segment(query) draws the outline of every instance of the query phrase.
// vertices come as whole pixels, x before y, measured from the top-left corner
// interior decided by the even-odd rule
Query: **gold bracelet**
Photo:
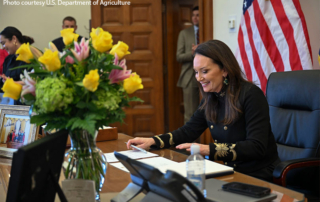
[[[169,143],[170,145],[174,145],[173,138],[173,137],[172,133],[168,133],[170,136]]]
[[[163,148],[164,147],[164,143],[160,137],[159,136],[155,136],[158,140],[159,138],[160,144],[160,148]]]

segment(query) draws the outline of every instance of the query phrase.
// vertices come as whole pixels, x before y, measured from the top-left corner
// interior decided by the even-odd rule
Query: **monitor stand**
[[[146,195],[140,202],[151,202],[149,201],[156,202],[174,202],[170,200],[161,196],[150,191],[150,193],[149,191]]]
[[[55,189],[58,194],[59,197],[61,202],[67,202],[67,200],[58,182],[55,178],[53,173],[51,169],[50,168],[49,174],[52,181]]]
[[[142,187],[131,182],[132,183],[129,183],[125,189],[121,191],[118,195],[111,199],[111,202],[124,202],[129,201],[135,197],[137,195],[144,190]]]

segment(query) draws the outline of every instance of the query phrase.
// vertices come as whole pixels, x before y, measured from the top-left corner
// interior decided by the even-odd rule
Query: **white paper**
[[[209,160],[205,159],[205,173],[206,175],[222,173],[223,172],[233,171],[233,168],[228,166],[223,165]],[[185,177],[186,177],[186,162],[181,162],[175,165],[167,165],[158,167],[158,168],[162,173],[166,173],[167,170],[171,170],[176,172]]]
[[[157,168],[166,167],[174,167],[178,165],[179,165],[179,163],[165,158],[163,157],[153,157],[155,158],[151,158],[138,160],[139,161],[146,164],[150,165]]]
[[[180,164],[176,162],[162,157],[153,157],[155,158],[141,159],[137,161],[139,161],[152,166],[158,168],[162,166],[164,167],[168,166],[172,166]],[[112,163],[111,165],[117,168],[126,172],[129,172],[123,164],[119,162],[120,163]]]
[[[126,168],[122,163],[118,162],[119,163],[111,163],[111,165],[123,171],[128,172],[130,171],[127,169]]]
[[[100,126],[99,130],[104,129],[109,129],[113,127],[108,126],[104,126],[101,128]]]
[[[152,157],[157,156],[159,155],[149,152],[145,153],[138,150],[128,150],[119,152],[117,152],[127,156],[132,159],[136,159]],[[115,157],[113,152],[109,153],[106,153],[104,154],[106,158],[108,163],[116,162],[120,161]]]
[[[90,180],[74,179],[69,179],[67,180],[63,180],[62,183],[62,189],[68,201],[69,202],[95,202],[95,186],[94,181]]]

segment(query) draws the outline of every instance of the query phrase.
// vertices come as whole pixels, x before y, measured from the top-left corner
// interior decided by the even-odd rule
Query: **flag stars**
[[[245,0],[244,2],[244,8],[248,7],[247,6],[247,2]]]

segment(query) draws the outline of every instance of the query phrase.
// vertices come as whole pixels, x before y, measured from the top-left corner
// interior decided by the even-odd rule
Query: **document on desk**
[[[146,164],[150,165],[157,168],[162,167],[167,167],[177,165],[180,163],[164,158],[165,157],[155,157],[153,158],[141,159],[137,161],[139,161]],[[120,163],[111,163],[111,165],[117,168],[126,172],[129,172],[129,170],[127,170],[123,164],[119,162]]]
[[[128,150],[119,152],[117,152],[127,156],[132,159],[136,159],[152,157],[158,156],[159,155],[149,152],[145,153],[138,150]],[[116,162],[120,161],[115,157],[113,152],[109,153],[104,153],[104,154],[106,158],[108,163]]]

